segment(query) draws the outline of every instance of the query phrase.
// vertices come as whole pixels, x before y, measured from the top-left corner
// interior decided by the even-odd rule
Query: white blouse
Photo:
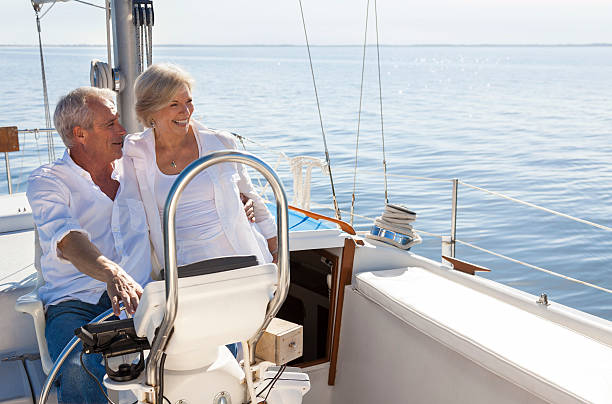
[[[235,251],[225,236],[216,207],[214,199],[214,188],[209,175],[204,171],[197,175],[194,179],[185,189],[180,198],[176,213],[176,222],[177,262],[179,266],[188,264],[215,257],[236,255]],[[158,210],[162,221],[167,196],[178,175],[169,175],[162,173],[157,167],[155,179],[155,193]]]
[[[216,211],[222,226],[224,235],[233,249],[241,255],[255,255],[260,262],[271,262],[272,258],[265,239],[276,236],[276,224],[274,218],[267,208],[263,199],[255,192],[245,166],[235,163],[221,163],[209,167],[206,171],[210,178]],[[157,167],[155,156],[155,147],[154,134],[150,128],[141,133],[128,135],[125,139],[124,148],[124,155],[136,172],[137,182],[135,186],[140,192],[150,230],[151,244],[153,248],[154,277],[157,276],[164,263],[164,247],[162,227],[157,199],[158,195],[155,183]],[[199,123],[194,121],[193,126],[199,148],[199,155],[203,156],[217,151],[237,148],[234,137],[228,132],[210,130]],[[240,193],[245,194],[255,202],[256,224],[249,223],[244,211],[244,207],[240,199]],[[217,248],[206,251],[216,251],[216,257],[224,248]]]

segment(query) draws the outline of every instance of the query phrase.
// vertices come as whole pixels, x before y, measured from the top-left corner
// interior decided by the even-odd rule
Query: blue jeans
[[[74,335],[74,330],[89,322],[102,313],[111,308],[111,303],[105,291],[97,304],[90,304],[77,300],[65,301],[58,304],[48,306],[46,313],[46,338],[50,355],[54,362],[61,352]],[[96,383],[82,368],[79,357],[82,351],[82,345],[80,342],[71,353],[63,364],[57,379],[59,383],[58,398],[59,403],[72,404],[107,404],[107,401]],[[83,354],[83,360],[87,369],[91,371],[101,383],[105,374],[102,355],[98,354]]]

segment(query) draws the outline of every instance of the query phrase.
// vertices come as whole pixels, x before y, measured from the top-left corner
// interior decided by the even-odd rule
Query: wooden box
[[[266,361],[272,362],[278,365],[283,365],[303,355],[303,326],[283,320],[278,318],[274,318],[267,327],[256,346],[256,357]]]

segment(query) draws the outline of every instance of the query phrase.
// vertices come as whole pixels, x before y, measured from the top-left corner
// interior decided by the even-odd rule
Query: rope
[[[357,131],[356,135],[355,158],[353,178],[353,188],[351,204],[351,211],[350,209],[351,219],[350,224],[353,225],[353,216],[356,197],[356,187],[357,169],[358,155],[359,143],[360,127],[362,107],[363,89],[365,66],[365,62],[367,39],[367,34],[369,11],[369,0],[367,0],[366,9],[365,27],[364,38],[362,62],[359,105]]]
[[[144,26],[142,27],[144,46],[144,52],[143,59],[146,55],[146,67],[150,66],[150,59],[149,46],[150,46],[148,26]]]
[[[308,156],[297,156],[292,159],[290,164],[293,177],[294,198],[292,203],[303,209],[310,209],[311,180],[312,176],[312,169],[315,167],[319,167],[324,174],[327,168],[326,164],[317,158]],[[306,178],[303,177],[303,169],[306,165]]]
[[[147,61],[147,66],[151,66],[153,62],[152,63],[153,53],[153,36],[154,14],[153,6],[151,3],[151,6],[146,8],[146,22],[148,33]]]
[[[332,191],[332,195],[335,213],[337,219],[341,221],[341,216],[337,201],[336,196],[332,173],[330,160],[323,123],[320,106],[313,66],[308,37],[306,27],[304,14],[302,6],[302,1],[298,0],[300,8],[301,15],[306,42],[311,72],[317,105],[318,112],[324,145],[326,161],[329,169],[329,174]]]
[[[463,185],[467,186],[471,188],[485,192],[511,201],[531,207],[559,216],[563,217],[604,230],[608,231],[612,231],[612,228],[607,226],[598,224],[590,221],[578,218],[556,211],[536,205],[532,203],[523,201],[506,195],[469,184],[462,181],[458,181]]]
[[[110,23],[111,17],[110,0],[106,0],[105,2],[106,18],[106,26],[107,48],[107,62],[109,66],[112,66],[111,43],[111,32]]]
[[[400,205],[387,204],[381,216],[374,219],[374,224],[370,233],[366,234],[365,238],[374,239],[392,245],[398,248],[406,250],[410,249],[413,245],[421,243],[422,239],[414,230],[411,224],[416,220],[416,213]]]
[[[378,73],[379,94],[380,108],[381,135],[382,139],[383,165],[384,174],[385,194],[385,202],[388,203],[388,195],[387,172],[387,168],[385,148],[384,126],[383,121],[383,113],[382,92],[381,77],[380,60],[378,19],[377,14],[377,0],[374,0],[374,5],[376,28],[376,47],[377,51]]]
[[[96,59],[93,59],[90,64],[90,82],[91,86],[101,88],[114,90],[114,81],[112,69],[109,64],[103,62]]]
[[[553,271],[546,269],[518,260],[511,258],[499,253],[494,252],[467,242],[456,239],[455,241],[467,246],[513,262],[520,264],[539,271],[570,281],[594,288],[603,291],[607,293],[612,293],[612,290],[587,282],[581,280],[557,273]]]
[[[142,66],[142,51],[141,30],[140,25],[139,10],[136,4],[134,4],[133,9],[133,16],[135,27],[136,54],[136,57],[138,65],[138,73],[141,73],[143,71]]]

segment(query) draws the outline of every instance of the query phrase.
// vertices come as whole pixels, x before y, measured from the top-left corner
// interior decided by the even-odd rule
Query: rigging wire
[[[150,8],[146,8],[146,21],[148,33],[148,37],[147,60],[147,66],[152,66],[152,59],[153,37],[154,13],[153,4]]]
[[[384,127],[383,120],[383,113],[382,90],[381,80],[380,57],[379,34],[378,24],[377,5],[377,0],[374,0],[375,21],[376,31],[376,47],[377,51],[378,71],[379,96],[380,106],[380,111],[381,133],[382,141],[383,163],[384,176],[385,192],[385,202],[389,203],[388,196],[387,169],[385,147]]]
[[[105,7],[104,6],[100,6],[96,4],[81,0],[73,0],[76,2],[91,6],[97,8],[101,9],[105,9]]]
[[[57,0],[54,0],[54,1],[44,13],[40,16],[40,20],[41,19],[52,9],[55,4],[56,4]],[[36,7],[35,10],[36,12]],[[40,7],[39,5],[38,7]]]
[[[34,8],[36,19],[37,28],[39,45],[39,49],[40,59],[43,90],[45,117],[46,127],[51,127],[51,120],[49,108],[49,104],[47,86],[44,62],[43,48],[42,46],[40,17],[39,12],[40,9]],[[55,161],[55,154],[53,136],[52,132],[47,132],[47,142],[48,156],[49,162]],[[56,3],[54,2],[51,7]],[[47,12],[51,9],[49,8]]]
[[[357,171],[358,155],[359,143],[360,127],[362,107],[363,91],[364,78],[365,66],[365,61],[367,40],[367,36],[369,12],[369,8],[370,0],[367,0],[366,9],[365,27],[364,38],[362,62],[361,80],[360,89],[360,94],[358,116],[357,131],[356,136],[355,159],[354,167],[352,201],[351,199],[350,222],[351,226],[353,225],[354,217],[354,209],[356,197],[356,185]]]
[[[312,61],[309,43],[305,21],[305,19],[301,0],[298,0],[300,8],[301,15],[305,37],[309,60],[315,95],[323,140],[324,144],[326,161],[329,169],[329,174],[332,191],[332,196],[336,218],[341,221],[341,216],[339,207],[337,201],[333,179],[331,165],[327,143],[324,129],[316,83]]]

